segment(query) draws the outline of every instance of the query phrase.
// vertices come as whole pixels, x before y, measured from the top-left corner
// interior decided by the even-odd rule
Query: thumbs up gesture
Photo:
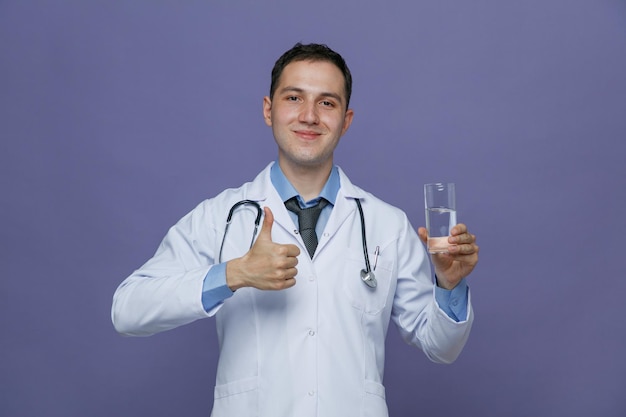
[[[228,262],[226,266],[226,282],[230,289],[234,291],[243,287],[252,287],[264,290],[280,290],[292,287],[295,283],[295,277],[297,273],[296,266],[298,262],[297,257],[300,253],[299,247],[292,244],[277,244],[271,240],[271,231],[274,220],[273,214],[268,206],[263,209],[265,214],[262,226],[257,239],[252,247],[243,257],[234,259]]]

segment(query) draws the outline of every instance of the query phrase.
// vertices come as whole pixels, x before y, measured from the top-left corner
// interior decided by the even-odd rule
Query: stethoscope
[[[359,199],[355,198],[360,217],[362,239],[363,253],[364,253],[365,269],[360,270],[360,278],[368,287],[373,289],[377,287],[377,281],[374,273],[371,267],[368,253],[366,237],[364,216],[362,207]],[[257,211],[257,215],[254,223],[255,225],[250,245],[250,249],[253,246],[263,212],[263,210],[258,202],[251,200],[241,200],[233,205],[229,211],[226,222],[226,226],[220,248],[218,262],[222,263],[222,253],[227,233],[234,213],[237,208],[241,206],[248,205],[255,207]],[[376,258],[375,260],[374,271],[376,267],[379,250],[377,246],[375,254]]]

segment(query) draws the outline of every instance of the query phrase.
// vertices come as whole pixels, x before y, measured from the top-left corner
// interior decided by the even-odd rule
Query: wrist
[[[239,258],[227,261],[225,270],[226,274],[226,285],[234,292],[239,289],[245,286],[243,282],[239,277],[241,277],[240,268],[240,259]]]
[[[458,285],[459,281],[453,282],[451,282],[444,278],[441,278],[441,275],[435,273],[435,281],[437,286],[446,290],[452,290]]]

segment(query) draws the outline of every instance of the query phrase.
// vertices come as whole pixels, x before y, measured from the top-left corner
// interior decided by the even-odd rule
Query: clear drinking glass
[[[457,224],[455,193],[455,183],[432,183],[424,185],[425,206],[426,216],[426,225],[428,233],[427,249],[429,253],[448,253],[448,238],[450,234],[450,229]]]

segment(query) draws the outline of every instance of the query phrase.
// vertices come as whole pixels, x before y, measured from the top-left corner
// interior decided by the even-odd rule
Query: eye
[[[324,100],[320,102],[321,105],[325,107],[334,107],[334,103],[332,101]]]
[[[298,97],[296,96],[287,96],[286,99],[288,101],[294,102],[298,101]]]

